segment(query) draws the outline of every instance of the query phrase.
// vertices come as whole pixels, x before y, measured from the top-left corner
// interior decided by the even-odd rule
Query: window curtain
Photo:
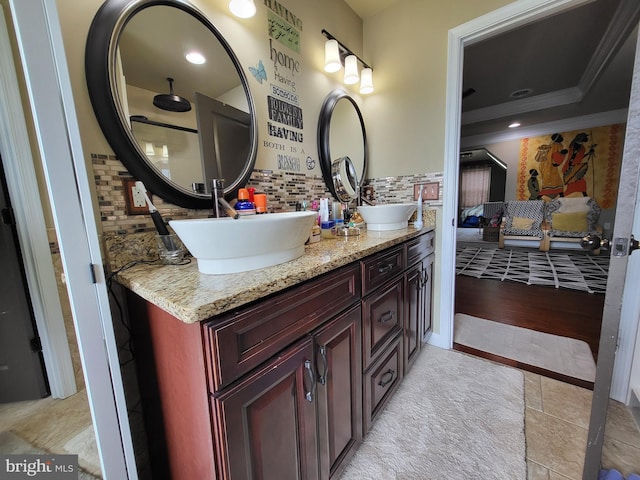
[[[491,174],[491,167],[467,167],[461,170],[460,195],[460,206],[464,208],[476,206],[484,203],[489,200],[489,193]]]

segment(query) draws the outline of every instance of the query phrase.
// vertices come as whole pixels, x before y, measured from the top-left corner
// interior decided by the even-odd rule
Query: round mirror
[[[363,118],[359,108],[354,99],[342,90],[337,90],[330,93],[326,98],[321,109],[318,127],[318,145],[322,174],[328,189],[340,202],[347,202],[358,197],[357,187],[365,178],[368,154],[365,128]]]
[[[96,14],[90,29],[86,46],[85,63],[88,90],[96,116],[106,138],[119,159],[135,178],[144,182],[148,189],[166,201],[185,208],[210,209],[210,179],[225,179],[224,195],[232,195],[248,181],[254,166],[257,148],[257,134],[254,106],[245,75],[235,55],[226,41],[205,15],[184,0],[107,0]]]
[[[342,157],[332,161],[332,184],[335,190],[335,195],[338,200],[343,203],[347,203],[358,197],[359,182],[355,170],[354,166],[349,157]]]

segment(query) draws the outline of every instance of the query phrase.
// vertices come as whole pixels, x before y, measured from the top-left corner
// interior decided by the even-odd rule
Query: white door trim
[[[440,325],[439,334],[433,338],[446,348],[452,348],[454,321],[456,225],[458,202],[456,194],[458,190],[461,109],[463,61],[464,47],[535,20],[591,1],[593,0],[519,0],[487,14],[472,20],[449,31],[448,49],[444,161],[444,189],[445,193],[443,204],[443,221],[441,265],[442,284],[440,291]]]
[[[0,4],[0,149],[16,224],[31,303],[43,350],[44,363],[52,397],[65,398],[77,392],[77,388],[58,290],[38,187],[26,124],[4,11]]]
[[[67,286],[76,332],[103,476],[107,480],[137,479],[137,474],[123,386],[114,333],[87,171],[83,153],[59,19],[55,0],[9,0],[19,47],[40,153],[42,160],[67,281]]]

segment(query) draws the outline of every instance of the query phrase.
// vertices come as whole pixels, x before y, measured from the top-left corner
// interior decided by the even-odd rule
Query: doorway
[[[462,89],[462,51],[464,46],[492,35],[496,30],[521,26],[532,20],[546,16],[587,3],[580,0],[568,1],[540,0],[529,3],[526,12],[524,6],[501,9],[451,30],[449,36],[449,55],[447,85],[447,117],[445,137],[445,190],[457,192],[458,159],[460,140],[460,93]],[[610,275],[617,282],[610,298],[608,290],[603,319],[603,332],[599,355],[602,360],[598,362],[593,399],[593,407],[589,424],[589,432],[584,479],[596,478],[600,462],[607,406],[611,384],[611,371],[616,377],[616,371],[633,357],[633,351],[623,343],[618,350],[615,365],[613,361],[618,335],[617,329],[620,312],[615,310],[615,305],[619,305],[626,267],[626,257],[617,265],[615,277],[611,268]],[[442,233],[443,251],[442,261],[441,312],[442,318],[439,332],[435,339],[439,345],[451,346],[453,341],[453,292],[455,288],[455,222],[457,207],[454,200],[447,201],[446,195],[443,210],[445,228]],[[620,185],[627,192],[618,196],[618,204],[628,197],[630,202],[637,193],[637,160],[628,154],[625,146],[624,163],[629,174],[628,179]],[[638,318],[634,315],[633,325],[623,321],[619,338],[634,338]],[[624,237],[630,234],[630,226],[618,221],[614,235]],[[630,105],[630,109],[636,110],[637,100]],[[631,22],[631,29],[637,25],[637,19]],[[629,7],[635,7],[632,3],[623,2]],[[634,185],[627,185],[630,180]]]
[[[521,23],[507,32],[493,32],[485,38],[477,38],[464,48],[463,98],[461,102],[463,107],[460,141],[461,149],[466,150],[485,146],[493,151],[494,147],[503,154],[499,157],[507,159],[508,169],[506,200],[523,200],[520,189],[515,186],[523,182],[522,177],[527,173],[520,168],[521,156],[521,142],[519,138],[530,138],[542,135],[549,135],[557,129],[563,132],[577,128],[587,128],[614,123],[622,123],[627,120],[610,121],[604,114],[590,120],[594,122],[610,122],[581,126],[577,126],[575,117],[579,112],[584,114],[592,110],[579,110],[584,105],[594,104],[590,95],[602,95],[602,85],[608,82],[607,72],[602,73],[598,79],[593,79],[590,88],[583,88],[583,77],[577,76],[580,81],[579,88],[583,89],[581,106],[570,103],[565,106],[557,106],[548,116],[545,110],[540,108],[530,113],[523,109],[525,96],[530,105],[540,103],[551,93],[561,96],[561,91],[545,92],[541,84],[537,84],[534,78],[539,70],[543,74],[546,67],[558,72],[556,76],[560,77],[559,69],[548,58],[544,68],[535,60],[540,53],[525,47],[531,42],[539,43],[542,48],[547,40],[539,37],[551,37],[551,32],[543,35],[547,26],[551,29],[560,24],[566,24],[569,19],[580,25],[597,24],[601,16],[605,19],[596,27],[601,29],[610,23],[614,24],[616,8],[623,6],[623,2],[600,2],[577,3],[565,11],[557,11],[525,26]],[[494,300],[503,297],[498,293],[506,281],[486,289],[484,297],[489,305],[485,305],[482,311],[490,313],[483,318],[519,326],[578,341],[587,341],[594,357],[597,353],[604,298],[603,294],[592,295],[582,292],[583,298],[571,298],[582,294],[560,288],[557,292],[550,292],[548,302],[544,298],[544,288],[535,286],[527,289],[522,283],[519,287],[521,300],[518,305],[512,305],[511,317],[505,322],[504,302]],[[499,113],[491,112],[480,92],[486,91],[487,85],[480,86],[489,76],[486,71],[497,73],[496,84],[506,77],[513,77],[513,81],[508,86],[522,86],[524,81],[535,87],[532,93],[523,88],[517,89],[518,95],[512,103],[506,103],[495,106]],[[516,63],[511,70],[504,71],[499,69],[500,62],[482,61],[484,51],[500,54],[505,52],[505,48],[500,42],[509,42],[520,45],[517,50],[523,52],[521,57],[525,59],[524,64]],[[620,98],[614,98],[614,110],[628,107],[628,92],[630,88],[633,59],[633,50],[628,51],[623,48],[622,40],[618,40],[620,45],[619,54],[614,60],[610,59],[604,70],[610,65],[619,66],[620,62],[616,58],[625,55],[629,66],[617,76],[624,78],[623,91],[627,92],[627,96],[621,100],[627,103],[622,105]],[[615,201],[600,217],[610,235],[615,209]],[[517,127],[507,134],[507,124],[516,119],[522,121],[525,131],[519,135]],[[591,380],[585,383],[592,386],[595,376],[595,364],[592,360],[592,364],[584,377]],[[620,38],[630,37],[629,43],[635,47],[629,27],[620,27]],[[470,283],[468,278],[463,279],[459,276],[456,281],[458,295],[462,295],[460,285]],[[584,254],[579,250],[565,251],[568,260]],[[561,252],[562,246],[552,248],[548,256],[550,261]],[[540,304],[555,302],[556,309],[542,309]],[[471,290],[477,292],[484,281],[474,279],[475,285]],[[577,303],[585,307],[586,311],[575,312],[572,305]],[[585,319],[584,323],[575,323],[576,314]],[[520,69],[528,68],[528,64],[537,64],[536,68],[531,71]],[[494,121],[499,124],[503,131],[498,131],[496,126],[488,126]],[[557,47],[556,52],[559,58],[567,57]],[[482,69],[482,75],[473,74],[472,69]],[[595,63],[597,55],[591,55],[590,65]],[[586,357],[590,356],[588,347],[584,345],[582,349],[586,351]],[[537,251],[537,247],[528,245],[530,252]],[[508,92],[502,91],[503,97],[509,97]],[[518,35],[522,35],[519,41],[513,41]],[[474,314],[468,308],[468,303],[465,298],[468,313]],[[511,250],[515,253],[519,244]],[[495,246],[487,245],[487,251]],[[539,315],[531,314],[539,309]],[[596,39],[592,39],[593,45],[597,44]],[[492,310],[496,315],[491,317]],[[556,266],[552,262],[551,269]],[[606,264],[602,267],[606,272]],[[514,297],[519,292],[513,292]],[[576,346],[576,351],[582,350]],[[544,316],[549,318],[538,318]]]
[[[8,193],[4,168],[0,159],[0,262],[3,266],[3,273],[0,279],[0,403],[5,403],[42,398],[50,394],[46,378],[41,346],[30,301],[14,218]]]

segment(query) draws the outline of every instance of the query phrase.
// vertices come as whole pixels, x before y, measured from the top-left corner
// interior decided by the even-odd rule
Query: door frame
[[[508,5],[453,29],[449,31],[449,44],[447,76],[445,142],[444,188],[447,192],[458,192],[462,80],[464,47],[507,30],[591,1],[587,0],[522,0]],[[607,407],[613,379],[617,381],[615,394],[625,397],[628,390],[628,372],[634,353],[633,344],[638,326],[638,311],[628,315],[632,319],[620,323],[621,298],[625,280],[627,256],[625,262],[613,262],[610,273],[603,315],[603,321],[586,454],[583,476],[587,479],[596,477],[600,466]],[[455,278],[455,260],[457,195],[445,195],[443,204],[442,261],[442,283],[440,292],[441,320],[439,336],[437,343],[448,348],[453,346]],[[632,217],[637,194],[637,181],[639,177],[637,153],[628,152],[626,142],[623,157],[623,167],[627,169],[636,181],[628,182],[628,188],[634,191],[619,191],[617,208],[623,206]],[[623,226],[621,222],[615,222],[614,237],[629,237],[632,226]],[[629,339],[623,347],[616,353],[618,338]],[[634,79],[640,67],[636,50],[636,64],[634,68]],[[631,202],[620,200],[625,196],[631,198]],[[628,398],[619,398],[624,403]]]
[[[593,1],[594,0],[519,0],[450,30],[448,36],[448,55],[445,123],[444,166],[443,191],[453,193],[444,195],[443,206],[441,270],[442,280],[440,291],[440,302],[441,314],[439,332],[431,336],[430,343],[449,349],[453,347],[455,283],[455,261],[457,212],[458,204],[457,196],[459,179],[460,129],[462,114],[462,88],[464,47],[547,16]]]
[[[65,398],[77,392],[77,388],[72,361],[48,238],[39,190],[34,182],[36,176],[16,72],[4,10],[0,4],[0,151],[7,181],[7,186],[13,209],[26,278],[37,329],[42,345],[46,373],[53,398]]]
[[[37,145],[43,167],[56,228],[83,369],[86,387],[103,477],[107,480],[116,479],[138,480],[137,472],[112,318],[87,168],[83,151],[60,23],[55,0],[9,0],[37,141]]]

